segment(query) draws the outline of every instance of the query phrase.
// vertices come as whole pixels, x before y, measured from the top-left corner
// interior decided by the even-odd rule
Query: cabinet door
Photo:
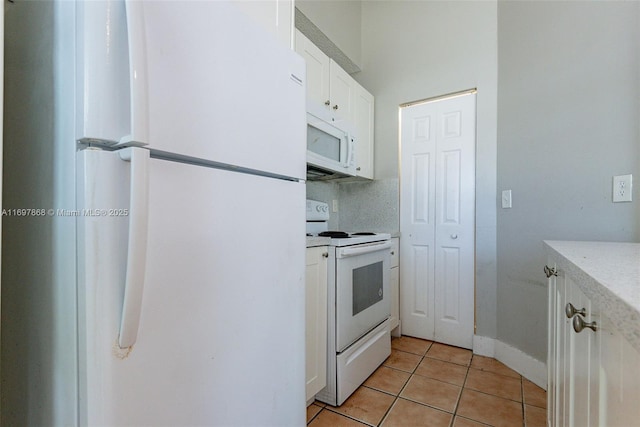
[[[355,80],[334,61],[330,59],[330,106],[332,114],[336,120],[345,119],[352,123],[355,121]]]
[[[569,384],[568,403],[569,425],[584,427],[599,425],[598,413],[599,403],[599,340],[595,337],[599,336],[599,332],[585,327],[581,332],[576,332],[573,327],[573,320],[578,317],[589,323],[598,320],[597,308],[584,294],[571,278],[567,276],[566,280],[567,292],[567,303],[571,303],[576,309],[585,311],[585,315],[576,314],[568,324],[568,339],[569,345],[567,357]]]
[[[295,32],[295,51],[304,58],[307,66],[307,100],[312,100],[329,108],[330,100],[329,86],[330,84],[330,61],[329,57],[325,54],[297,29]]]
[[[548,280],[548,343],[547,366],[548,375],[547,380],[547,425],[550,426],[556,425],[554,423],[556,412],[556,400],[555,395],[557,384],[556,376],[557,370],[556,364],[557,350],[557,324],[558,320],[557,313],[557,276],[551,275]],[[551,266],[553,271],[557,271],[555,263],[550,262],[546,265]]]
[[[374,173],[374,97],[359,84],[354,81],[355,91],[355,112],[354,112],[356,132],[356,167],[357,175],[364,178],[373,179]]]
[[[556,284],[555,327],[555,383],[554,402],[553,407],[554,417],[553,422],[549,425],[556,426],[562,426],[569,425],[568,404],[568,397],[569,389],[568,385],[569,379],[568,361],[567,359],[569,342],[568,339],[570,331],[569,326],[570,320],[566,318],[564,308],[566,304],[566,283],[564,275],[560,274],[555,280]]]
[[[390,329],[395,329],[399,324],[399,267],[395,267],[390,269],[391,308],[390,325]]]
[[[600,328],[598,332],[601,336],[600,381],[600,396],[601,400],[599,417],[601,426],[614,427],[623,427],[637,425],[640,415],[640,406],[637,401],[640,396],[640,355],[621,334],[617,331],[612,323],[604,313],[600,317]]]
[[[306,249],[306,292],[305,296],[306,306],[306,401],[310,400],[322,389],[326,386],[327,340],[327,247],[316,247]]]

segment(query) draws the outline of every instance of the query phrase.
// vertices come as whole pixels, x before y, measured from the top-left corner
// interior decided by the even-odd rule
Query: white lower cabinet
[[[604,314],[601,318],[600,386],[600,397],[601,401],[599,414],[600,426],[640,426],[640,354],[613,326],[608,318]]]
[[[594,427],[625,426],[640,425],[640,407],[637,403],[640,396],[640,354],[622,337],[596,303],[588,298],[577,283],[577,279],[553,268],[558,276],[551,276],[549,282],[549,317],[547,419],[548,426]]]
[[[390,261],[390,280],[391,300],[390,298],[391,306],[390,327],[393,336],[400,336],[401,331],[398,327],[400,324],[400,305],[399,282],[399,238],[391,238],[392,246],[390,250],[391,254]]]
[[[307,403],[322,389],[326,386],[327,346],[327,272],[328,250],[326,246],[306,248],[306,278],[305,282],[306,290],[305,294],[306,328],[306,397]]]

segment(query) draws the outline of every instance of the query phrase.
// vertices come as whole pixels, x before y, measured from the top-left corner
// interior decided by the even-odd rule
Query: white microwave
[[[351,176],[356,176],[355,153],[355,137],[351,126],[345,121],[335,121],[327,109],[320,104],[308,103],[307,108],[307,179],[314,179]]]

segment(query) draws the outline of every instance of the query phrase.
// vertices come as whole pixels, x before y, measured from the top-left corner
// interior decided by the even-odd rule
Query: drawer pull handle
[[[586,311],[585,308],[580,309],[576,309],[571,303],[567,303],[565,307],[565,313],[567,317],[567,318],[571,319],[572,318],[577,314],[584,316],[586,315]]]
[[[593,330],[594,332],[597,331],[597,324],[595,321],[588,323],[590,322],[585,322],[583,318],[581,316],[577,316],[573,318],[573,328],[576,333],[580,333],[584,328],[589,328]]]

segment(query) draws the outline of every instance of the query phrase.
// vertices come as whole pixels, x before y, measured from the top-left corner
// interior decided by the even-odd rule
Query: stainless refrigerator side
[[[151,158],[149,162],[148,219],[148,239],[141,315],[137,341],[131,348],[119,349],[118,340],[125,274],[128,228],[128,204],[130,163],[122,160],[118,152],[86,150],[78,153],[79,199],[90,214],[79,217],[80,258],[80,333],[81,389],[87,398],[81,405],[81,425],[264,425],[283,426],[304,425],[304,279],[303,225],[305,184]]]

